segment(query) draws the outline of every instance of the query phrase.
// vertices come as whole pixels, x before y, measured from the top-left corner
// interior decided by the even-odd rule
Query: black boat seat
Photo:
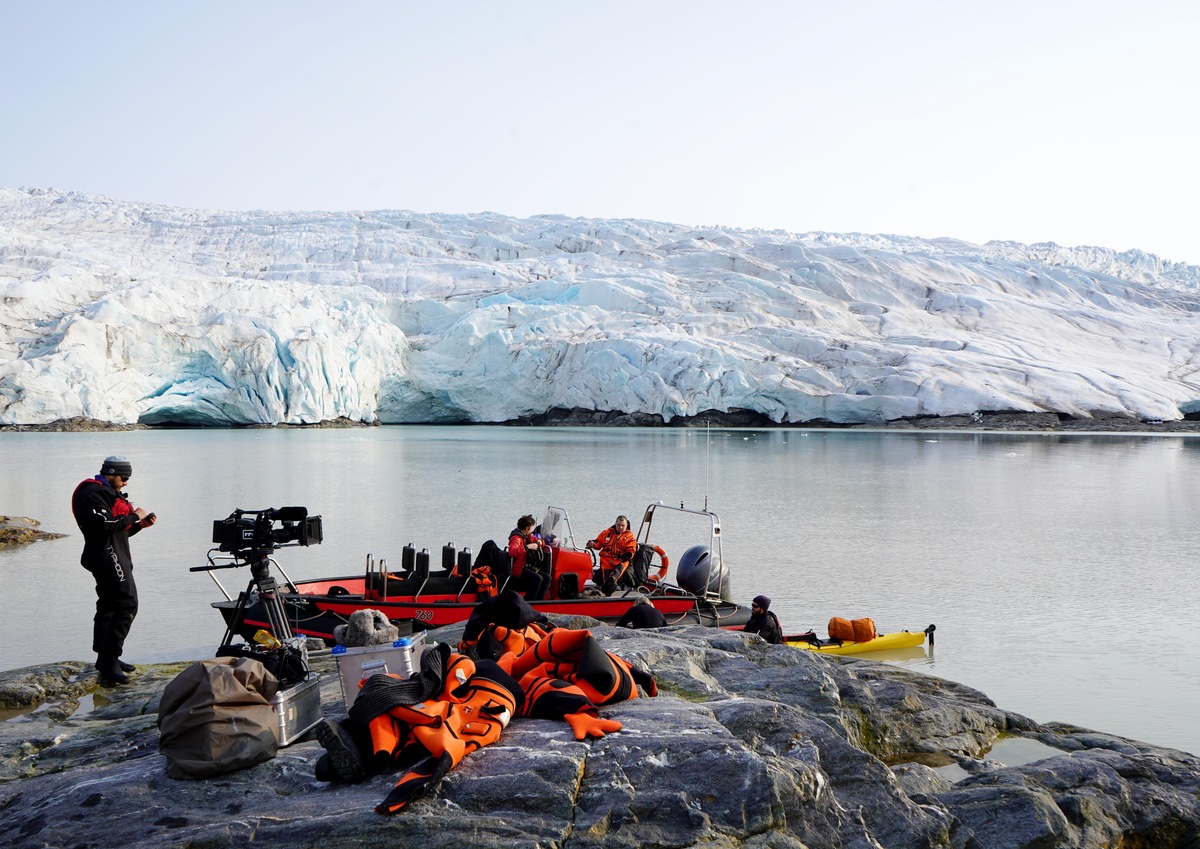
[[[398,576],[389,574],[386,584],[386,593],[387,597],[420,595],[456,595],[463,589],[464,579],[438,575],[422,579],[415,573],[403,573]],[[376,572],[367,576],[366,588],[368,592],[381,592],[380,577]],[[470,579],[469,591],[474,591],[474,580]]]

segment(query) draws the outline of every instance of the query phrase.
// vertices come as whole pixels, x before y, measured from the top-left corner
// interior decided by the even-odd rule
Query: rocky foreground
[[[128,687],[98,691],[91,666],[76,662],[0,673],[0,706],[27,711],[0,725],[0,845],[8,847],[241,847],[257,843],[326,849],[371,846],[466,847],[762,847],[864,849],[1113,847],[1200,847],[1200,757],[1061,724],[1042,725],[997,707],[983,694],[964,686],[869,660],[821,657],[736,633],[689,627],[637,632],[596,625],[593,630],[609,650],[652,669],[661,690],[657,698],[641,698],[602,709],[602,715],[624,722],[624,730],[595,741],[577,742],[565,723],[515,719],[499,742],[467,757],[431,794],[394,818],[372,811],[391,786],[386,775],[349,787],[316,782],[312,767],[323,749],[308,737],[253,769],[199,782],[169,780],[157,748],[156,710],[163,686],[187,664],[145,667]],[[1012,767],[984,757],[991,746],[1016,736],[1052,746],[1047,759]],[[322,710],[332,718],[343,714],[343,696],[328,653],[314,660],[322,673]],[[444,628],[437,638],[454,643],[460,630]]]

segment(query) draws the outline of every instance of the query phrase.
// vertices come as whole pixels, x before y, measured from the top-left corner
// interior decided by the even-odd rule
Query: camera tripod
[[[264,609],[271,633],[281,642],[291,639],[294,635],[281,600],[277,594],[278,584],[269,571],[269,552],[254,551],[247,557],[251,567],[251,578],[245,591],[241,592],[221,645],[228,645],[244,626],[247,604],[253,593],[257,589],[259,600]]]

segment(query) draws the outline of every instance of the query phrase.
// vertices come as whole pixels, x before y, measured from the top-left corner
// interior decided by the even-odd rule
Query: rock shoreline
[[[708,411],[690,417],[677,417],[668,422],[656,414],[557,408],[545,413],[504,422],[412,423],[383,425],[378,422],[358,422],[343,418],[310,424],[230,424],[228,429],[330,429],[387,426],[449,426],[511,427],[520,426],[566,427],[573,426],[687,428],[705,427],[744,428],[776,430],[821,429],[843,430],[858,429],[907,430],[1031,431],[1103,433],[1110,432],[1155,434],[1168,433],[1200,433],[1200,420],[1186,419],[1163,421],[1148,421],[1124,415],[1097,413],[1088,419],[1047,412],[990,411],[958,416],[925,416],[881,422],[844,424],[818,420],[792,423],[777,423],[760,413],[748,410]],[[172,425],[121,424],[78,417],[41,424],[0,425],[0,432],[88,432],[149,430],[213,429],[184,424]]]
[[[44,531],[40,530],[40,521],[26,517],[18,517],[0,516],[0,551],[20,545],[24,545],[37,541],[65,538],[65,534]]]
[[[89,665],[72,662],[0,673],[0,705],[26,711],[0,725],[0,844],[11,847],[82,846],[105,849],[165,846],[240,847],[251,842],[328,849],[388,843],[441,847],[717,847],[1039,849],[1115,846],[1170,849],[1200,845],[1200,757],[1064,724],[1041,724],[998,707],[982,693],[959,684],[861,658],[832,658],[765,643],[757,637],[690,626],[638,632],[592,624],[605,648],[653,670],[661,693],[601,709],[625,728],[596,741],[578,742],[564,723],[515,719],[499,742],[471,755],[428,796],[393,818],[372,812],[392,784],[386,775],[350,787],[317,783],[312,768],[323,749],[307,737],[258,767],[201,782],[167,779],[154,719],[162,689],[186,664],[146,666],[128,687],[99,691]],[[1045,759],[1012,767],[984,756],[994,744],[1017,738],[1051,746]],[[331,655],[318,653],[323,712],[333,718],[345,712]],[[456,626],[435,633],[453,645],[462,630]],[[956,764],[954,777],[920,762]]]

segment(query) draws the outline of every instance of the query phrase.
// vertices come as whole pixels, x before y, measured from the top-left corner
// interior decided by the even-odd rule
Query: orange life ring
[[[650,545],[651,549],[660,557],[661,563],[657,575],[650,576],[652,581],[661,582],[666,578],[669,566],[669,558],[660,546]]]

